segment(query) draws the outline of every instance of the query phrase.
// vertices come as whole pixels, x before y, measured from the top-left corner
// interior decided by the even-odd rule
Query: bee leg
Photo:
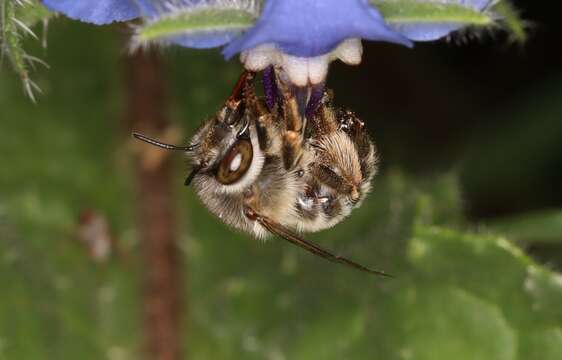
[[[298,113],[296,102],[294,98],[291,98],[289,102],[286,103],[285,119],[286,129],[283,133],[282,140],[282,154],[284,167],[288,170],[293,168],[299,161],[302,155],[302,145],[304,141],[304,126]]]
[[[370,179],[376,171],[376,146],[369,137],[366,131],[364,122],[357,117],[356,114],[347,110],[339,112],[337,116],[340,126],[340,130],[346,132],[354,143],[357,149],[358,154],[361,167],[362,176],[366,179]]]
[[[322,102],[324,98],[324,90],[325,84],[321,83],[313,86],[311,90],[310,98],[306,106],[305,115],[307,119],[311,119],[314,115],[317,109]]]
[[[244,91],[245,95],[246,108],[250,113],[252,119],[255,119],[254,123],[256,128],[257,136],[260,148],[263,152],[267,152],[271,147],[272,140],[275,136],[273,132],[277,131],[277,125],[273,123],[273,116],[267,104],[267,100],[260,98],[256,95],[255,90],[251,83],[248,82]]]
[[[339,125],[337,121],[337,117],[332,108],[331,101],[332,103],[332,92],[327,89],[323,91],[322,96],[312,115],[308,118],[310,119],[308,132],[311,137],[319,139],[325,136],[329,135],[338,131]]]
[[[271,133],[274,126],[272,119],[273,116],[268,105],[268,99],[264,99],[257,96],[253,85],[252,78],[243,74],[239,83],[242,84],[235,87],[235,92],[238,94],[243,94],[244,110],[249,112],[251,114],[250,118],[255,119],[255,123],[257,134],[260,149],[265,152],[270,146],[272,135]],[[264,72],[264,83],[266,82]]]
[[[288,229],[266,217],[259,214],[247,206],[244,211],[246,216],[249,219],[257,222],[272,234],[277,236],[313,254],[329,261],[342,264],[363,272],[386,277],[393,277],[390,275],[381,271],[368,268],[347,258],[334,254],[307,240],[293,233]]]
[[[254,88],[253,83],[250,78],[250,81],[246,81],[243,85],[243,89],[242,91],[244,100],[246,104],[246,108],[251,111],[254,116],[258,118],[263,115],[271,113],[266,103],[268,101],[262,99],[257,96]]]
[[[364,181],[370,181],[377,171],[378,163],[377,153],[376,149],[376,145],[371,141],[365,132],[355,143],[358,150],[359,161],[360,165],[361,171]]]
[[[364,122],[358,118],[354,112],[347,110],[340,110],[336,115],[339,126],[339,130],[344,131],[358,147],[359,153],[361,158],[361,150],[366,150],[364,146],[371,143],[366,131]]]
[[[333,189],[338,193],[348,195],[353,199],[359,199],[360,195],[359,191],[358,186],[353,184],[340,174],[336,173],[331,167],[325,164],[319,163],[314,163],[311,168],[311,172],[319,182]]]
[[[255,72],[247,71],[243,71],[233,89],[231,94],[227,100],[227,104],[230,103],[235,103],[244,100],[245,94],[244,92],[247,88],[247,84],[252,82],[255,76]]]
[[[246,108],[246,93],[248,86],[253,80],[255,76],[255,73],[248,71],[244,71],[240,76],[232,92],[221,111],[222,112],[220,116],[226,124],[231,125],[238,123],[243,116]]]
[[[288,170],[294,168],[302,156],[302,147],[304,140],[306,124],[306,118],[301,116],[297,99],[295,93],[295,89],[292,89],[281,81],[278,81],[283,99],[283,112],[282,116],[284,128],[282,131],[282,155],[284,168]]]
[[[271,117],[267,115],[258,118],[255,124],[256,125],[256,129],[259,146],[262,152],[266,152],[269,147],[271,142],[271,138],[270,134],[268,130],[268,126],[270,123]]]
[[[283,92],[284,100],[284,119],[287,131],[293,131],[298,133],[302,133],[304,129],[305,125],[305,118],[301,116],[299,110],[299,106],[296,98],[292,91],[288,90]]]
[[[299,105],[299,101],[302,102],[303,95],[303,91],[306,91],[306,88],[298,88],[288,84],[281,78],[282,74],[282,71],[275,71],[276,79],[276,83],[282,100],[283,112],[282,116],[287,130],[299,133],[303,133],[306,123],[306,118],[300,114]]]
[[[297,132],[288,130],[283,134],[282,143],[282,155],[284,168],[287,170],[294,168],[301,158],[302,154],[302,137]]]

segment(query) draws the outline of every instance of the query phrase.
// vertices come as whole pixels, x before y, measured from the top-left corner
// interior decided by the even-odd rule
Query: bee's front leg
[[[282,105],[282,111],[278,111],[278,118],[282,120],[281,129],[282,134],[281,139],[281,152],[284,168],[287,170],[293,169],[302,157],[306,123],[306,118],[300,114],[299,107],[294,90],[282,82],[278,80],[279,88],[283,100]]]
[[[339,110],[336,115],[339,126],[339,130],[343,131],[348,134],[348,135],[357,147],[360,159],[366,157],[371,150],[372,141],[370,139],[365,128],[365,123],[360,119],[357,116],[354,112],[347,110]]]
[[[288,170],[293,169],[298,163],[302,156],[302,138],[299,133],[294,131],[288,130],[283,134],[282,143],[282,150],[283,164],[285,169]]]
[[[282,138],[282,149],[283,163],[286,170],[293,169],[299,161],[302,155],[303,151],[304,134],[305,128],[304,118],[300,116],[297,102],[294,96],[285,97],[284,117],[285,127]]]

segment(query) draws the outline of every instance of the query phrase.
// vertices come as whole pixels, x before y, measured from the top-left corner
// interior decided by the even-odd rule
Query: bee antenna
[[[203,167],[202,165],[197,165],[199,166],[194,167],[186,179],[184,183],[185,186],[189,186],[193,180],[195,176],[200,172]]]
[[[135,132],[133,132],[132,136],[137,139],[147,143],[164,149],[171,150],[176,150],[190,152],[192,151],[200,145],[196,144],[187,146],[177,146],[164,143],[148,137],[139,133]]]

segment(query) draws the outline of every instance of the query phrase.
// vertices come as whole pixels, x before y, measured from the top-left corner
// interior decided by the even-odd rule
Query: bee
[[[242,73],[231,95],[216,114],[202,124],[185,147],[166,144],[137,133],[132,134],[138,139],[164,149],[184,151],[193,167],[184,184],[192,184],[199,198],[209,211],[231,227],[259,238],[276,235],[322,258],[377,275],[390,276],[384,272],[370,269],[347,258],[334,254],[303,238],[300,234],[328,229],[340,222],[362,203],[371,188],[371,181],[377,170],[376,148],[365,131],[364,124],[353,112],[335,108],[332,103],[332,91],[324,90],[313,102],[317,102],[310,114],[302,115],[298,92],[288,86],[277,76],[275,96],[257,96],[253,84],[255,74],[247,71]]]

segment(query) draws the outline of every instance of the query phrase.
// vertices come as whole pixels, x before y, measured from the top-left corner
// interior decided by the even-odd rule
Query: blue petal
[[[459,4],[464,6],[471,7],[478,10],[482,10],[489,6],[492,2],[494,0],[455,0],[450,0],[448,1],[455,2],[459,2]]]
[[[165,8],[164,6],[166,2],[165,0],[136,0],[137,5],[140,9],[141,16],[144,17],[151,18],[156,17],[160,14],[164,13]]]
[[[50,10],[62,13],[71,18],[91,23],[100,25],[118,21],[126,21],[140,16],[139,8],[134,0],[43,0],[44,5]]]
[[[143,17],[152,18],[156,18],[176,11],[205,3],[211,4],[217,1],[209,0],[138,0],[134,0],[140,8],[142,18]]]
[[[464,26],[463,24],[439,23],[435,23],[431,24],[419,24],[397,25],[389,25],[393,30],[414,41],[433,41],[444,37],[448,35],[452,32],[458,30]],[[447,0],[448,3],[454,3],[480,11],[486,9],[491,4],[493,0]]]
[[[392,29],[413,41],[431,41],[440,39],[459,29],[463,25],[455,24],[409,24],[407,25],[390,25]]]
[[[263,12],[255,26],[241,37],[235,40],[223,50],[224,57],[229,58],[240,52],[254,47],[261,44],[270,43],[276,44],[282,51],[291,55],[302,57],[312,57],[328,53],[332,50],[342,41],[349,38],[361,38],[371,40],[385,41],[410,46],[411,42],[406,38],[392,30],[387,26],[379,12],[368,4],[368,0],[267,0]]]

